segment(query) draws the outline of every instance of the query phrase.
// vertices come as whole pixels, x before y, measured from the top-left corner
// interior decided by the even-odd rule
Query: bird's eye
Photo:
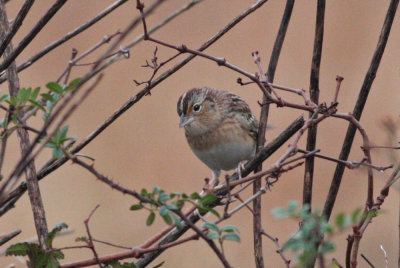
[[[193,111],[195,112],[199,112],[201,109],[201,105],[199,104],[195,104],[193,107]]]

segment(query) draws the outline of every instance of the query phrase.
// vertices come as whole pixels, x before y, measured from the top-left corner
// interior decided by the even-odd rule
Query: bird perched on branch
[[[246,103],[240,97],[229,92],[205,87],[200,88],[194,88],[184,93],[179,99],[177,105],[177,110],[180,117],[180,121],[179,125],[185,129],[185,135],[192,150],[197,157],[211,169],[212,173],[212,178],[218,185],[218,180],[221,170],[230,170],[238,167],[240,175],[240,167],[245,162],[253,158],[256,151],[256,143],[259,125],[257,120]]]

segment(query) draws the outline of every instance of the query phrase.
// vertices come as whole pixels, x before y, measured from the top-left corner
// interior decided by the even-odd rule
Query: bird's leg
[[[212,180],[209,182],[211,183],[209,183],[212,188],[216,187],[219,183],[219,179],[220,171],[218,170],[212,170]]]
[[[240,181],[242,179],[242,175],[241,174],[243,169],[244,171],[244,165],[249,161],[247,160],[242,160],[244,161],[240,161],[236,170],[237,174],[238,172],[238,177]]]

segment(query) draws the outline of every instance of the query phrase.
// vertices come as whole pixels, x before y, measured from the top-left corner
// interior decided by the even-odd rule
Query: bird
[[[240,177],[240,168],[246,162],[255,156],[258,131],[259,125],[257,120],[251,111],[249,105],[240,97],[230,92],[207,87],[191,88],[181,95],[177,104],[177,111],[180,118],[179,122],[179,126],[184,129],[186,138],[189,145],[194,154],[206,165],[212,170],[212,179],[209,185],[217,185],[221,170],[228,171],[237,168]]]

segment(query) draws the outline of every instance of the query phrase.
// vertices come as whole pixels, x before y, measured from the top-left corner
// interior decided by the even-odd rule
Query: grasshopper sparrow
[[[221,170],[230,170],[239,166],[244,162],[254,157],[256,149],[256,139],[258,131],[258,122],[246,102],[238,96],[228,92],[206,87],[194,88],[184,93],[179,99],[177,106],[177,110],[180,117],[180,121],[179,125],[185,129],[185,135],[192,150],[197,157],[211,169],[214,180],[218,181]]]

